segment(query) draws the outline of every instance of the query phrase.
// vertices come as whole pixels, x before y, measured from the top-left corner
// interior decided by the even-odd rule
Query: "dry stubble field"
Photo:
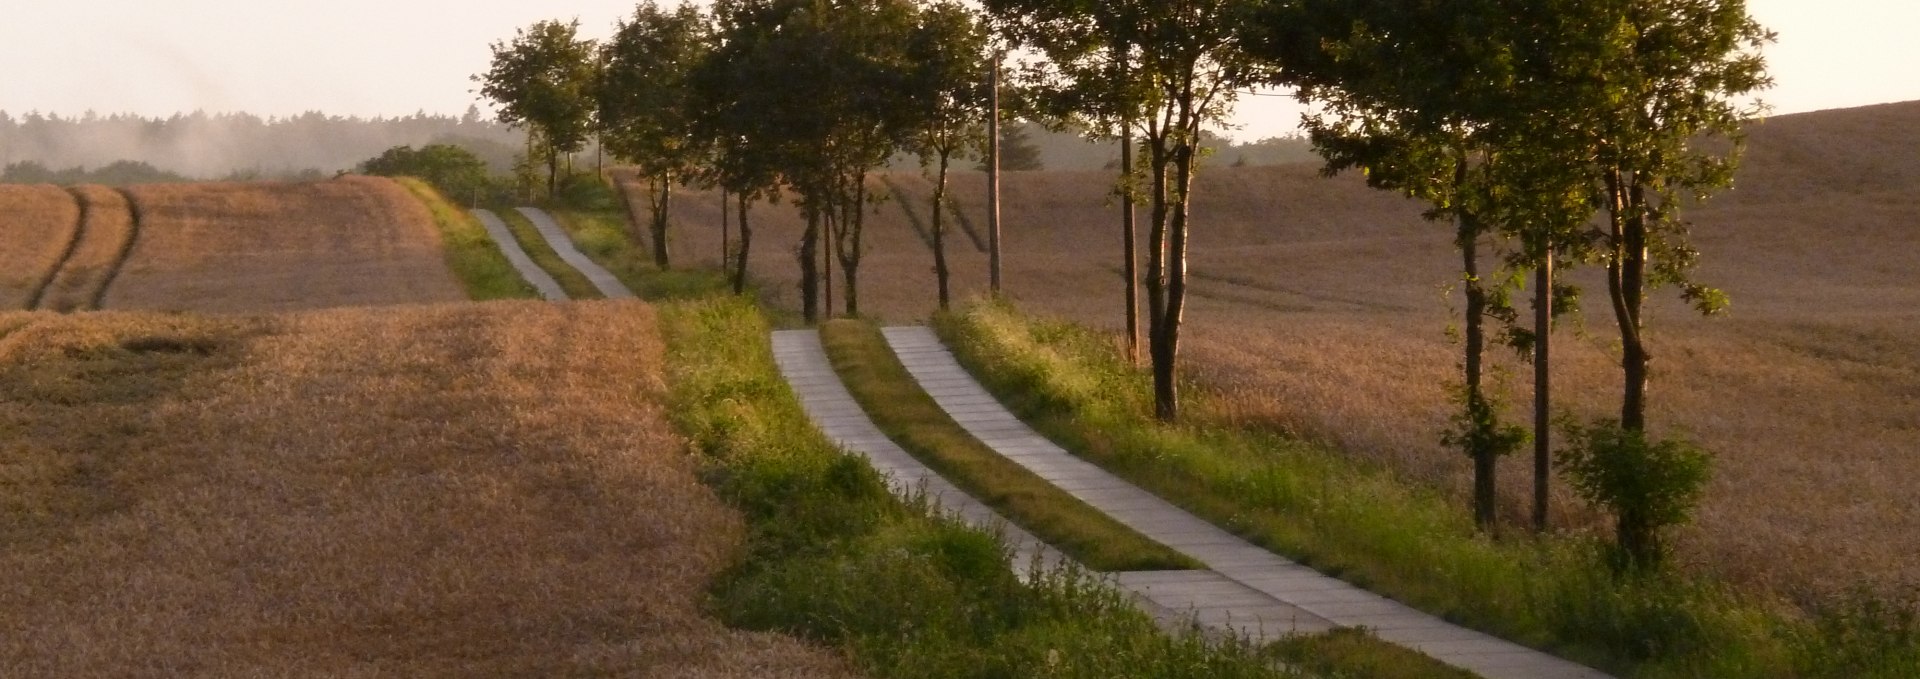
[[[463,291],[445,264],[438,233],[426,208],[390,179],[349,177],[329,181],[297,183],[158,184],[131,188],[139,219],[139,236],[121,274],[109,290],[104,306],[109,309],[255,312],[465,300]]]
[[[1920,364],[1920,137],[1920,102],[1778,117],[1758,126],[1736,189],[1690,212],[1703,258],[1700,280],[1723,287],[1735,301],[1730,318],[1697,319],[1662,290],[1651,314],[1655,424],[1693,437],[1718,454],[1717,470],[1698,520],[1683,536],[1682,557],[1691,567],[1807,602],[1863,585],[1885,594],[1915,591],[1920,532]],[[1457,265],[1448,227],[1422,221],[1417,203],[1365,188],[1357,178],[1320,179],[1312,166],[1204,169],[1198,190],[1190,330],[1184,351],[1190,376],[1214,389],[1237,417],[1337,444],[1356,457],[1386,465],[1409,478],[1462,495],[1470,472],[1465,458],[1436,442],[1449,410],[1444,391],[1459,359],[1445,332],[1459,303],[1445,295]],[[1007,289],[1030,308],[1113,329],[1122,323],[1118,225],[1107,173],[1010,173],[1004,180]],[[895,201],[874,207],[862,294],[866,312],[897,322],[923,318],[933,309],[932,257]],[[1616,408],[1618,380],[1611,322],[1593,271],[1574,274],[1590,291],[1583,325],[1562,328],[1554,377],[1562,404],[1581,417],[1602,417]],[[794,305],[799,218],[790,206],[757,207],[754,270],[784,304]],[[678,196],[676,247],[682,262],[716,262],[720,243],[718,198],[708,191]],[[985,259],[956,228],[956,289],[974,294],[985,287]],[[1530,461],[1516,456],[1501,467],[1507,516],[1517,520],[1528,499]],[[1530,419],[1530,368],[1506,357],[1515,420]],[[955,178],[957,197],[976,225],[985,228],[982,178],[969,172]],[[1599,519],[1562,491],[1555,501],[1563,527],[1594,530]],[[910,173],[892,176],[925,220],[926,181]]]
[[[59,261],[72,239],[80,214],[75,198],[61,188],[50,185],[0,185],[0,309],[23,309]]]
[[[840,659],[780,636],[730,630],[700,614],[700,592],[738,546],[740,520],[700,483],[662,411],[661,348],[650,307],[636,303],[490,303],[231,317],[117,312],[77,315],[0,313],[0,546],[0,660],[8,676],[446,676],[847,677]]]

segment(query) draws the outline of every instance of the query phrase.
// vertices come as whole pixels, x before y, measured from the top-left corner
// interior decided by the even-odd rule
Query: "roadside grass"
[[[730,624],[791,633],[844,649],[862,671],[876,677],[1299,677],[1244,641],[1210,639],[1199,633],[1166,634],[1116,590],[1072,569],[1022,582],[1006,564],[1008,549],[996,537],[934,514],[925,502],[903,502],[890,495],[882,479],[865,462],[833,447],[809,422],[774,366],[768,339],[770,324],[749,299],[725,298],[669,304],[661,311],[669,358],[670,412],[703,459],[703,476],[721,497],[746,514],[748,538],[740,560],[722,577],[712,595],[715,612]]]
[[[694,268],[677,268],[662,270],[653,264],[650,254],[634,241],[625,212],[617,208],[604,210],[584,210],[561,207],[548,210],[567,232],[581,252],[609,270],[624,284],[642,298],[654,301],[697,299],[728,293],[729,289],[724,276],[716,271]]]
[[[553,277],[571,300],[601,299],[605,297],[585,275],[564,262],[530,221],[516,211],[509,209],[501,209],[496,212],[534,263]]]
[[[1366,677],[1370,679],[1474,679],[1479,675],[1443,664],[1417,651],[1385,642],[1362,629],[1342,628],[1322,634],[1284,639],[1269,646],[1269,653],[1285,662],[1317,676],[1334,677]]]
[[[442,235],[448,265],[465,288],[470,298],[477,301],[501,299],[530,299],[539,297],[537,290],[520,276],[474,217],[468,212],[455,206],[438,191],[420,179],[407,177],[395,179],[430,211]]]
[[[1808,622],[1787,605],[1709,581],[1675,574],[1618,580],[1604,567],[1594,536],[1571,535],[1540,539],[1490,539],[1475,533],[1465,513],[1440,494],[1398,480],[1389,472],[1295,440],[1234,427],[1211,411],[1207,393],[1190,388],[1184,425],[1166,426],[1152,422],[1148,377],[1125,362],[1110,337],[1068,323],[1031,319],[1006,304],[988,302],[936,318],[936,329],[971,372],[1024,419],[1061,444],[1174,502],[1277,552],[1445,617],[1629,677],[1908,677],[1920,668],[1920,626],[1897,606],[1852,605]]]
[[[1001,455],[966,432],[914,380],[889,347],[879,328],[868,321],[845,319],[826,322],[820,327],[821,338],[834,368],[856,400],[889,438],[971,495],[1095,571],[1175,570],[1201,568],[1200,564],[1136,532]]]

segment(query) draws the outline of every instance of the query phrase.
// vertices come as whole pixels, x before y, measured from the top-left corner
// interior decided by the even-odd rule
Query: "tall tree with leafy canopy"
[[[648,178],[650,203],[650,233],[655,264],[665,269],[670,263],[668,225],[674,186],[692,177],[709,155],[708,137],[696,133],[696,119],[701,113],[692,80],[694,72],[706,59],[714,43],[709,19],[695,5],[683,4],[670,12],[649,0],[639,5],[630,20],[621,20],[613,37],[599,48],[602,67],[598,95],[598,113],[605,146],[619,156],[635,162]]]
[[[1671,285],[1702,314],[1717,314],[1727,306],[1725,294],[1696,282],[1691,276],[1700,254],[1692,245],[1680,209],[1730,185],[1743,141],[1743,126],[1764,109],[1751,95],[1771,85],[1760,50],[1775,38],[1748,15],[1744,0],[1559,0],[1528,9],[1541,13],[1542,39],[1563,41],[1565,52],[1536,68],[1539,81],[1550,84],[1561,107],[1550,109],[1563,127],[1576,131],[1570,150],[1587,157],[1607,219],[1594,247],[1606,269],[1607,289],[1622,348],[1621,418],[1579,430],[1565,466],[1587,498],[1614,511],[1621,568],[1637,570],[1659,567],[1669,550],[1661,528],[1685,520],[1706,480],[1707,454],[1681,442],[1648,436],[1647,415],[1653,356],[1646,341],[1644,300],[1649,289]]]
[[[546,150],[549,199],[557,194],[561,155],[579,152],[592,134],[597,63],[594,42],[578,37],[578,20],[569,22],[543,21],[517,31],[514,40],[491,44],[492,59],[489,71],[473,78],[482,85],[480,93],[499,104],[498,119],[513,126],[531,127]]]
[[[945,218],[950,163],[983,143],[987,95],[979,74],[988,66],[988,34],[978,17],[967,7],[951,0],[943,0],[922,8],[906,54],[912,66],[911,83],[918,125],[908,146],[920,156],[923,167],[931,166],[933,177],[931,238],[939,309],[948,309],[951,301],[949,264],[946,257]]]
[[[1428,219],[1451,221],[1461,262],[1460,286],[1465,300],[1461,381],[1455,395],[1460,409],[1443,441],[1461,448],[1474,462],[1473,510],[1477,525],[1490,529],[1496,520],[1496,461],[1525,441],[1525,430],[1501,422],[1499,403],[1484,385],[1489,322],[1512,324],[1516,316],[1509,297],[1517,282],[1514,276],[1491,272],[1481,253],[1499,246],[1503,236],[1549,222],[1507,203],[1511,197],[1543,187],[1517,186],[1536,178],[1508,171],[1506,155],[1516,140],[1504,137],[1503,119],[1522,113],[1512,107],[1516,76],[1506,40],[1512,37],[1497,0],[1427,0],[1415,2],[1301,0],[1272,3],[1249,31],[1248,49],[1261,57],[1288,67],[1279,82],[1299,86],[1301,98],[1316,102],[1321,114],[1308,117],[1305,126],[1329,173],[1362,169],[1370,186],[1401,192],[1429,204]]]
[[[772,81],[779,58],[773,53],[775,35],[799,4],[780,0],[722,0],[713,6],[712,48],[691,74],[698,113],[693,121],[696,135],[713,141],[712,158],[702,174],[703,181],[725,188],[736,200],[739,234],[730,274],[735,294],[744,294],[753,240],[751,209],[756,202],[776,196],[781,182],[780,164],[786,143],[782,117],[766,114],[794,96],[785,83]],[[801,256],[807,316],[813,318],[816,301],[812,263],[818,260],[808,251]]]
[[[1156,418],[1166,422],[1178,419],[1179,403],[1176,364],[1185,309],[1193,179],[1200,154],[1201,131],[1208,125],[1223,123],[1239,90],[1256,81],[1261,66],[1243,53],[1237,28],[1244,22],[1247,3],[1242,0],[1124,1],[986,0],[983,4],[1013,44],[1039,51],[1046,59],[1026,70],[1032,84],[1068,101],[1083,100],[1094,112],[1110,114],[1138,130],[1147,153],[1148,261],[1146,276],[1149,355],[1153,374]],[[1116,91],[1132,93],[1113,101],[1106,97]]]

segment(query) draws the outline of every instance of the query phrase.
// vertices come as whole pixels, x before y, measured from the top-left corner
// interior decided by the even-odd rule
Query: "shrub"
[[[1617,421],[1603,420],[1589,426],[1569,422],[1564,424],[1568,445],[1560,453],[1559,464],[1571,487],[1585,500],[1610,512],[1616,521],[1616,541],[1613,562],[1616,571],[1657,570],[1671,550],[1661,535],[1664,528],[1685,523],[1696,505],[1710,475],[1711,455],[1688,441],[1672,438],[1649,442],[1643,430],[1621,427]]]

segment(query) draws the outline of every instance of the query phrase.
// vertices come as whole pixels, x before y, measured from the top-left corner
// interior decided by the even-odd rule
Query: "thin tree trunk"
[[[798,255],[801,268],[801,283],[803,302],[803,317],[806,323],[813,324],[820,320],[819,300],[820,296],[817,255],[821,223],[820,210],[816,202],[808,201],[805,207],[807,223]]]
[[[654,264],[663,270],[669,268],[668,222],[670,214],[673,182],[670,174],[663,173],[654,180],[654,194],[652,204],[651,235]]]
[[[1156,352],[1155,379],[1156,417],[1165,423],[1178,419],[1179,399],[1176,370],[1180,332],[1186,295],[1187,241],[1191,204],[1190,199],[1196,153],[1191,142],[1183,141],[1176,147],[1174,161],[1175,185],[1170,191],[1172,213],[1168,228],[1167,259],[1167,287],[1165,317],[1161,320]],[[1183,110],[1183,120],[1192,114]]]
[[[842,248],[842,272],[845,285],[844,295],[846,316],[859,317],[858,274],[863,254],[862,249],[866,191],[865,172],[851,176],[851,201],[843,203],[841,225],[843,231],[841,239],[850,244],[850,248]]]
[[[730,271],[733,254],[730,241],[729,226],[729,210],[728,191],[722,186],[720,192],[720,204],[722,235],[721,263],[723,272]]]
[[[559,150],[550,140],[547,144],[549,177],[548,178],[548,199],[553,200],[557,195],[557,182],[559,175]]]
[[[1141,361],[1141,336],[1137,242],[1135,221],[1136,201],[1133,167],[1134,154],[1131,122],[1122,124],[1121,170],[1122,174],[1122,230],[1123,238],[1126,317],[1127,339],[1130,361],[1137,367]]]
[[[1167,266],[1168,206],[1166,133],[1163,129],[1151,137],[1151,170],[1150,199],[1151,209],[1146,282],[1148,313],[1148,352],[1155,384],[1156,416],[1164,417],[1166,410],[1160,386],[1172,377],[1172,367],[1165,351],[1164,332],[1168,306]]]
[[[736,295],[744,294],[746,290],[745,286],[747,275],[752,235],[749,218],[750,201],[747,192],[737,193],[740,238],[738,259],[733,279],[733,290]]]
[[[824,259],[823,294],[825,318],[829,320],[834,319],[833,280],[835,259],[838,258],[838,243],[836,206],[830,197],[824,211],[825,242],[828,249],[827,255]]]
[[[995,296],[1001,294],[1001,247],[1000,243],[1001,223],[1000,196],[1000,117],[999,83],[1002,54],[997,53],[990,72],[988,133],[989,137],[988,162],[989,259],[990,289]]]
[[[1645,431],[1645,400],[1649,359],[1641,335],[1641,299],[1646,253],[1644,239],[1645,224],[1643,194],[1635,179],[1616,168],[1609,173],[1611,256],[1607,265],[1609,292],[1622,342],[1623,393],[1620,425],[1628,430]]]
[[[949,152],[942,148],[938,153],[938,164],[937,177],[932,199],[932,245],[937,283],[938,308],[943,311],[948,310],[950,305],[950,273],[944,246],[944,234],[945,230],[943,216],[949,164]]]
[[[1542,532],[1547,530],[1549,518],[1549,488],[1551,457],[1550,438],[1550,386],[1552,308],[1554,277],[1554,256],[1553,243],[1550,236],[1543,239],[1542,252],[1536,269],[1534,361],[1535,377],[1534,430],[1534,495],[1533,520],[1535,531]]]
[[[1485,320],[1487,297],[1479,269],[1477,246],[1483,228],[1472,211],[1462,210],[1457,213],[1456,246],[1462,258],[1465,305],[1464,315],[1463,406],[1467,414],[1467,426],[1472,428],[1464,438],[1474,466],[1474,483],[1473,508],[1476,525],[1483,530],[1490,530],[1495,524],[1496,482],[1495,451],[1491,448],[1488,415],[1491,407],[1483,392],[1483,365],[1485,345]],[[1469,180],[1469,160],[1466,151],[1459,151],[1456,160],[1454,186],[1456,191],[1463,191]]]

